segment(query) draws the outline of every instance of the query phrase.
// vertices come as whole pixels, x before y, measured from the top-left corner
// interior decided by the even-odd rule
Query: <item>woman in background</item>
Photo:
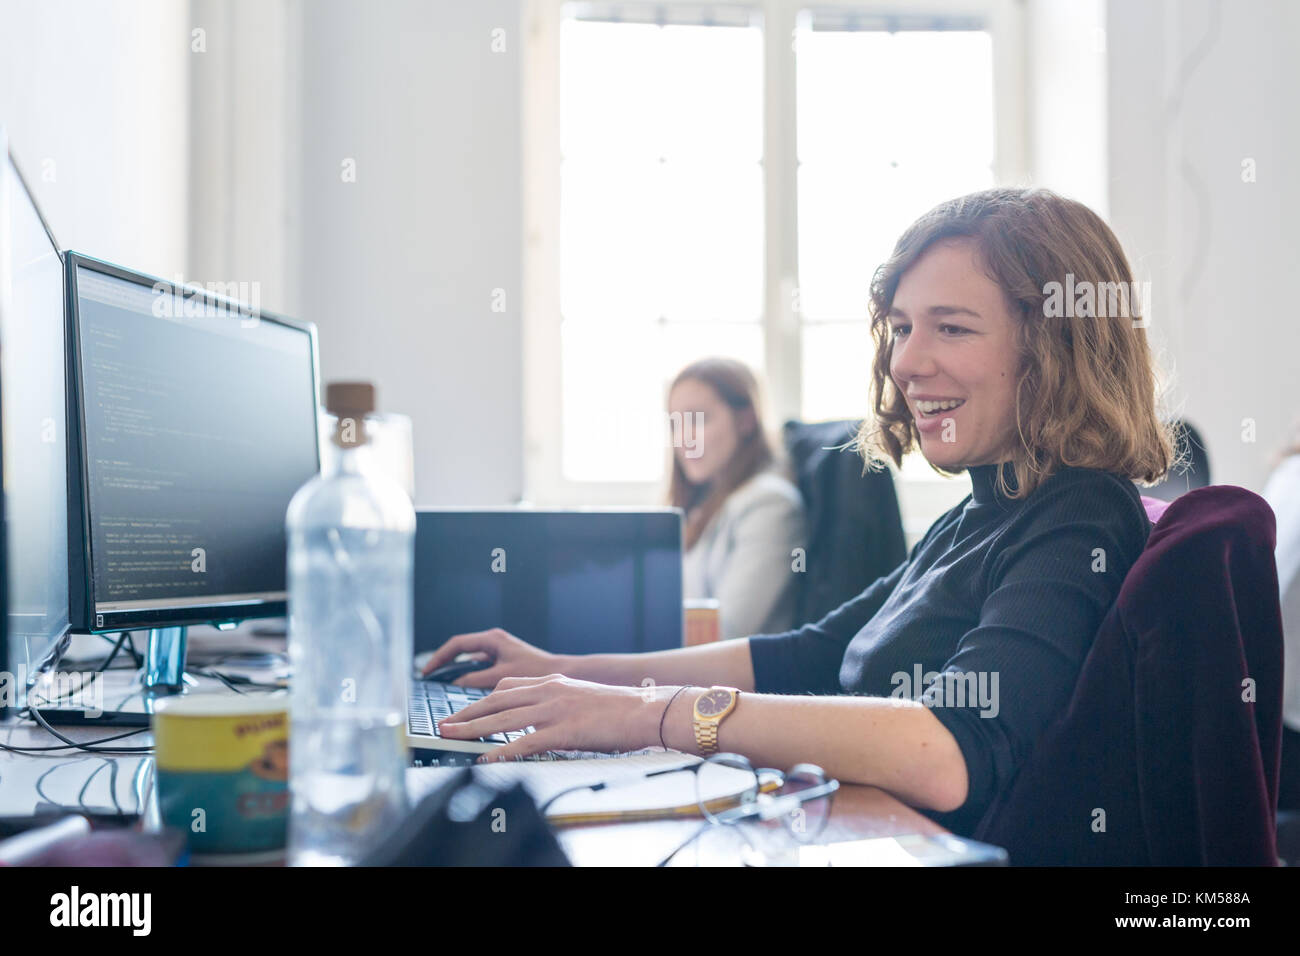
[[[742,362],[724,358],[704,358],[689,365],[678,374],[669,390],[668,407],[674,448],[667,502],[684,510],[684,598],[719,600],[723,640],[784,631],[794,626],[797,575],[792,569],[794,549],[804,547],[804,510],[799,491],[780,473],[760,416],[757,380]]]

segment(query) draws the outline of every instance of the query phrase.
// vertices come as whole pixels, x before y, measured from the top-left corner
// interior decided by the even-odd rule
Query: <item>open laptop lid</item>
[[[16,177],[17,184],[26,194],[52,246],[62,254],[65,250],[58,242],[29,185],[30,181],[24,174],[21,167],[16,158],[8,149],[7,141],[3,134],[3,127],[0,127],[0,153],[7,156],[13,173]]]
[[[500,627],[543,649],[562,654],[632,653],[681,647],[683,634],[681,512],[671,508],[617,509],[486,509],[422,508],[417,510],[414,619],[416,652],[434,649],[455,634]]]
[[[6,141],[0,153],[0,353],[3,394],[0,405],[4,469],[4,494],[8,507],[3,524],[4,644],[0,649],[0,710],[22,706],[24,692],[34,673],[64,647],[68,638],[66,487],[66,347],[62,252]]]

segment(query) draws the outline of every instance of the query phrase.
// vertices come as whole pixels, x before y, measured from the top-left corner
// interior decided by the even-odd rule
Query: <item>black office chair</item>
[[[784,427],[784,440],[794,476],[805,503],[808,530],[805,568],[796,601],[796,625],[816,621],[866,589],[874,580],[891,572],[907,556],[903,528],[891,471],[885,470],[863,474],[861,457],[846,445],[857,432],[859,422],[841,421],[808,424],[790,420]]]
[[[1186,460],[1154,487],[1140,489],[1143,495],[1171,502],[1188,491],[1211,484],[1210,467],[1204,442],[1198,430],[1187,421],[1177,420],[1173,422],[1176,434],[1176,455]]]

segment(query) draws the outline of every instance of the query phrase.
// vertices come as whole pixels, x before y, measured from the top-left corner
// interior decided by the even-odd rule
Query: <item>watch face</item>
[[[704,717],[716,716],[726,710],[732,699],[732,692],[724,690],[711,690],[699,698],[696,705],[700,715]]]

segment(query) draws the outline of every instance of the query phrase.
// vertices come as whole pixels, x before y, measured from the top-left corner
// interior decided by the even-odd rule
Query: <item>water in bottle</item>
[[[291,661],[290,787],[292,799],[288,858],[293,865],[347,865],[356,862],[400,822],[408,806],[404,786],[406,701],[412,653],[414,510],[406,491],[371,464],[366,415],[375,410],[373,385],[341,382],[327,387],[326,408],[338,418],[331,440],[335,447],[324,471],[297,492],[288,509],[289,652]]]

